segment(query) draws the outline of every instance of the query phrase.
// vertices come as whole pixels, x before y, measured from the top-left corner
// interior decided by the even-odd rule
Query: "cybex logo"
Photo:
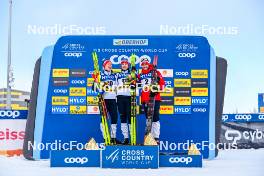
[[[183,58],[195,58],[196,56],[196,54],[194,53],[178,53],[178,57]]]
[[[183,163],[188,164],[192,162],[192,158],[190,157],[171,157],[170,159],[169,157],[169,162],[172,163]]]
[[[0,113],[0,118],[3,117],[1,118],[6,117],[11,118],[15,118],[19,116],[20,116],[20,112],[18,111],[7,111],[1,110]]]
[[[110,59],[113,65],[114,64],[120,64],[122,59],[128,59],[130,63],[131,58],[129,56],[123,55],[118,56],[120,55],[114,55],[110,57]],[[136,60],[135,64],[139,64],[142,58],[144,58],[148,59],[149,62],[151,62],[151,60],[150,56],[146,55],[141,55],[143,56],[138,57],[140,56],[136,56]]]
[[[68,164],[75,164],[73,163],[80,164],[84,164],[88,162],[88,158],[86,157],[81,157],[83,158],[79,157],[75,157],[77,158],[72,157],[68,157],[64,159],[64,162]]]
[[[78,58],[82,56],[82,53],[78,52],[74,53],[75,52],[67,52],[63,54],[65,55],[63,56],[68,57],[77,57]]]

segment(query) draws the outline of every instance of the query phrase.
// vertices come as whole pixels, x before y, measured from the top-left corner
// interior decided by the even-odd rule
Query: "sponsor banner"
[[[174,78],[186,78],[184,79],[189,78],[190,78],[190,72],[188,71],[180,71],[176,70],[178,71],[175,70],[174,73]]]
[[[162,167],[202,167],[202,155],[160,155],[159,158],[159,166]]]
[[[86,87],[70,87],[70,96],[86,96]]]
[[[148,44],[148,39],[113,39],[113,45],[116,46],[147,46]]]
[[[191,87],[208,87],[208,80],[206,79],[192,79],[191,82]]]
[[[87,114],[100,114],[100,111],[99,106],[87,106]]]
[[[263,125],[262,125],[258,122],[245,123],[237,122],[224,122],[226,123],[222,123],[222,129],[220,139],[220,143],[225,145],[221,146],[224,150],[227,145],[229,148],[242,149],[252,149],[252,148],[256,149],[260,148],[264,148],[264,132]]]
[[[191,79],[174,79],[174,86],[177,87],[191,87]]]
[[[50,166],[53,167],[100,167],[100,150],[63,150],[59,151],[53,150],[50,153]]]
[[[52,96],[52,105],[68,105],[69,103],[69,97],[65,96]]]
[[[16,119],[27,119],[27,117],[28,111],[26,110],[0,110],[0,120],[5,119],[15,120]]]
[[[177,114],[192,114],[191,107],[192,106],[174,106],[174,113]]]
[[[207,108],[205,107],[192,107],[192,112],[195,113],[203,113],[207,112]]]
[[[53,80],[53,86],[69,86],[69,79],[67,78],[55,78],[51,79]]]
[[[208,70],[191,70],[191,78],[208,78]]]
[[[146,168],[150,168],[154,169],[159,167],[159,147],[157,146],[106,146],[105,150],[102,150],[102,168],[139,168],[141,169]]]
[[[165,87],[172,88],[173,88],[173,83],[174,85],[173,78],[166,78],[164,79],[165,83]]]
[[[99,101],[99,98],[96,96],[87,96],[87,105],[98,105]]]
[[[258,112],[260,113],[264,113],[264,93],[259,93],[258,96]]]
[[[87,113],[87,109],[86,106],[70,106],[70,114],[86,114]]]
[[[191,96],[191,88],[174,88],[174,96],[177,97],[187,97]]]
[[[175,98],[171,97],[166,96],[168,97],[164,96],[166,97],[161,97],[161,101],[160,104],[163,105],[174,105],[174,99]]]
[[[53,69],[52,72],[52,77],[56,78],[57,77],[69,77],[69,69]]]
[[[70,86],[75,87],[82,87],[86,86],[86,78],[71,78],[70,81]]]
[[[192,105],[208,105],[209,101],[208,103],[209,100],[208,97],[192,97]]]
[[[86,70],[84,69],[70,69],[70,77],[86,77]]]
[[[191,96],[208,96],[208,88],[191,88]]]
[[[223,114],[222,117],[222,121],[225,122],[237,122],[242,123],[240,122],[245,123],[252,122],[264,122],[264,114]]]
[[[87,96],[96,96],[99,94],[97,92],[93,91],[93,88],[91,87],[87,87]]]
[[[86,105],[86,96],[82,97],[69,97],[69,104],[72,105]]]
[[[90,87],[92,86],[94,82],[94,78],[87,78],[87,86]]]
[[[52,106],[51,109],[51,113],[54,114],[69,114],[69,107],[67,106]]]
[[[260,110],[259,111],[260,113],[264,113],[264,106],[259,108]]]
[[[23,143],[25,135],[26,120],[24,119],[16,119],[15,123],[13,120],[7,119],[3,119],[1,120],[0,121],[0,155],[4,154],[5,155],[10,156],[17,155],[21,155],[22,153]]]
[[[160,106],[160,114],[173,114],[174,112],[174,106]]]
[[[58,95],[65,95],[63,96],[68,95],[68,88],[56,88],[54,89],[53,90],[53,94]]]
[[[159,69],[157,70],[161,73],[162,77],[167,78],[165,77],[173,78],[173,69]]]
[[[174,97],[174,105],[191,105],[191,97]]]
[[[167,88],[165,86],[164,90],[159,94],[163,97],[166,96],[174,96],[174,89],[172,88]]]

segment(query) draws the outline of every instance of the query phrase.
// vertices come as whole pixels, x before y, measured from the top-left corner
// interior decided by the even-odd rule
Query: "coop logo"
[[[68,89],[55,89],[52,91],[56,94],[67,94],[68,93]]]
[[[86,81],[84,80],[71,80],[70,84],[71,83],[73,85],[85,85],[86,83]]]
[[[63,56],[68,57],[74,57],[78,58],[82,56],[82,53],[80,52],[67,52],[63,54],[65,55]]]
[[[227,115],[223,115],[222,117],[222,121],[224,121],[224,122],[228,120],[229,118],[229,116]]]
[[[169,157],[169,162],[173,164],[174,163],[183,163],[188,164],[192,162],[192,158],[190,157],[171,157],[170,159]]]
[[[110,57],[110,61],[113,62],[111,63],[115,65],[120,64],[122,59],[128,59],[130,63],[131,61],[131,60],[130,56],[124,55],[113,55]],[[150,62],[151,62],[151,57],[147,55],[137,56],[136,54],[135,58],[136,56],[136,60],[135,64],[139,64],[141,60],[142,59],[144,58]]]
[[[0,118],[11,118],[15,119],[15,118],[20,116],[20,112],[18,111],[8,111],[0,110]]]
[[[199,113],[203,113],[207,111],[207,109],[205,108],[193,108],[193,112]]]
[[[259,120],[264,120],[264,115],[260,115],[258,116]]]
[[[148,39],[113,39],[113,45],[116,46],[147,46],[148,44]]]
[[[258,129],[254,130],[243,131],[233,130],[226,130],[225,135],[226,140],[233,141],[233,143],[238,143],[236,142],[242,139],[249,140],[251,140],[249,141],[254,142],[256,140],[263,140],[264,138],[264,132]]]
[[[238,120],[243,120],[250,121],[252,118],[253,117],[249,114],[242,114],[240,115],[235,115],[235,119]]]
[[[175,75],[178,77],[185,77],[189,76],[189,72],[175,72]]]
[[[69,158],[71,157],[68,157],[64,159],[64,162],[68,164],[76,164],[74,163],[79,164],[81,164],[82,165],[88,162],[88,158],[86,157],[81,157],[83,158],[79,157],[73,158],[74,157]]]
[[[178,53],[178,57],[183,58],[195,58],[196,57],[196,53]]]
[[[112,164],[113,163],[119,159],[118,154],[119,156],[119,149],[117,149],[108,156],[106,156],[106,160],[111,160]]]

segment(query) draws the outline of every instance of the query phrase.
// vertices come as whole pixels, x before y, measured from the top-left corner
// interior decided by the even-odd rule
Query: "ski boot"
[[[111,138],[111,144],[113,145],[117,145],[122,144],[120,141],[115,138]]]
[[[129,145],[129,139],[127,138],[126,137],[122,143],[122,145]]]

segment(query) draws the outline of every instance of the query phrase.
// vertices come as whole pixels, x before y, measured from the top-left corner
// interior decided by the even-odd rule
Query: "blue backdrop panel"
[[[160,119],[161,123],[161,145],[160,150],[169,152],[176,151],[183,152],[183,148],[172,148],[170,144],[191,141],[200,143],[205,140],[208,143],[215,143],[215,94],[216,62],[214,53],[206,38],[197,36],[66,36],[59,39],[55,45],[45,49],[42,54],[37,105],[36,122],[34,137],[36,143],[51,143],[57,140],[64,142],[74,141],[86,143],[89,138],[94,137],[97,142],[101,143],[103,140],[99,129],[100,117],[98,114],[98,107],[92,104],[89,100],[96,95],[91,90],[90,80],[93,69],[93,64],[91,54],[94,50],[97,52],[100,64],[104,58],[111,58],[114,68],[118,69],[121,57],[128,57],[134,52],[137,56],[137,68],[140,69],[139,64],[140,57],[147,57],[153,60],[154,54],[159,56],[158,67],[163,75],[165,80],[171,87],[171,93],[162,94],[162,98],[167,101],[162,102]],[[142,115],[138,115],[138,142],[142,143],[144,135],[145,117]],[[49,158],[49,150],[40,150],[36,149],[32,154],[35,159]],[[202,153],[204,158],[215,158],[215,151],[205,147]],[[122,139],[120,128],[118,130],[118,138]]]

